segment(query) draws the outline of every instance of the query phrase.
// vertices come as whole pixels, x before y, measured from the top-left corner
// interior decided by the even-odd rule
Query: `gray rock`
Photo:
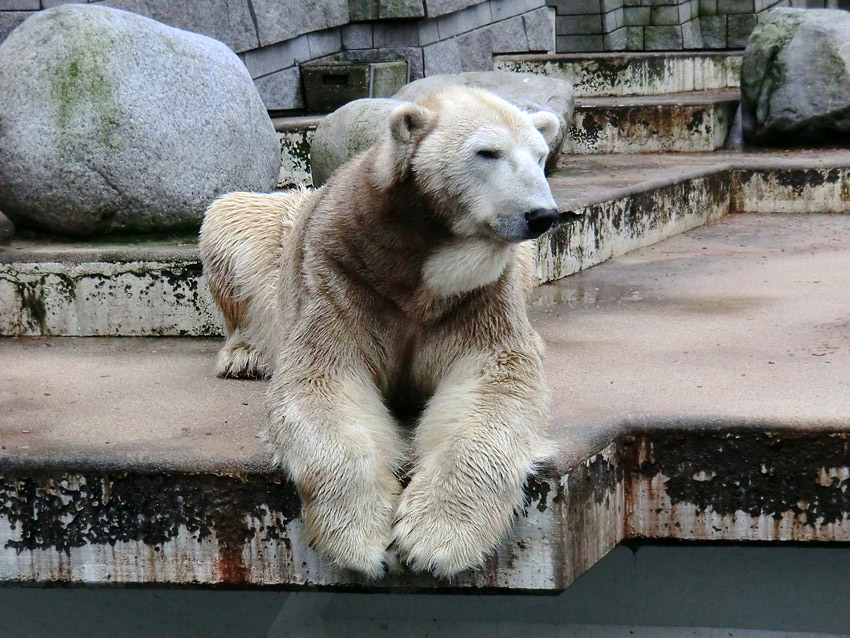
[[[405,86],[393,98],[401,100],[414,101],[439,88],[447,86],[464,86],[485,89],[516,105],[527,112],[547,110],[558,116],[561,124],[557,138],[550,145],[550,151],[546,165],[547,170],[553,169],[561,152],[567,133],[567,123],[571,121],[575,100],[572,84],[566,81],[539,75],[513,73],[494,71],[470,72],[448,75],[435,75],[418,80]]]
[[[95,5],[66,5],[36,14],[14,31],[0,47],[0,209],[18,225],[59,233],[80,236],[109,232],[145,232],[197,227],[210,200],[223,193],[235,190],[269,191],[275,186],[279,160],[278,138],[248,73],[236,55],[221,43],[200,35],[181,31],[130,13]]]
[[[839,144],[850,142],[850,13],[838,10],[777,9],[754,29],[747,45],[742,64],[742,109],[744,138],[748,143],[791,145],[828,143]]]
[[[325,183],[334,171],[344,163],[369,147],[379,139],[385,129],[388,115],[405,101],[393,99],[367,98],[349,102],[324,118],[317,128],[310,149],[310,161],[313,184],[317,187]]]

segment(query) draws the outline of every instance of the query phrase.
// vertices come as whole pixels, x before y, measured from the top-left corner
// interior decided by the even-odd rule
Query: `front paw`
[[[397,557],[386,549],[391,540],[391,523],[400,484],[391,497],[370,500],[353,498],[341,499],[314,499],[302,505],[302,515],[309,544],[323,559],[337,567],[357,571],[372,579],[382,578],[397,567]]]
[[[465,498],[454,495],[441,484],[414,477],[402,494],[393,528],[393,544],[401,560],[413,570],[419,572],[428,571],[441,578],[450,578],[465,570],[480,567],[510,529],[514,512],[513,502],[485,503],[476,495],[470,494]]]

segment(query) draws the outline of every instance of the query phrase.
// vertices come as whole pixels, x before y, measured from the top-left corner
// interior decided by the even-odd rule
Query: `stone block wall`
[[[791,0],[548,0],[549,5],[556,9],[556,50],[561,53],[603,51],[655,51],[744,48],[750,33],[757,23],[759,14],[778,6],[788,6]]]
[[[492,69],[494,54],[536,52],[543,53],[555,51],[555,9],[546,6],[546,0],[323,0],[317,3],[298,0],[197,0],[176,3],[172,0],[101,0],[97,3],[139,13],[173,26],[208,35],[224,42],[239,54],[251,74],[268,109],[272,111],[297,111],[304,108],[298,64],[344,52],[353,58],[367,60],[379,50],[407,60],[412,79],[442,73]],[[34,12],[64,3],[60,0],[0,0],[0,42],[16,26]]]

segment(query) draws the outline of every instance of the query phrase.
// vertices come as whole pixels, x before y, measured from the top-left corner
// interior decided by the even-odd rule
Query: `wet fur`
[[[449,140],[481,125],[464,117],[486,121],[531,138],[536,134],[534,119],[489,94],[456,88],[395,112],[384,140],[340,169],[321,190],[266,195],[235,192],[212,204],[201,231],[201,253],[209,285],[226,321],[227,339],[215,365],[218,376],[271,376],[265,434],[278,463],[289,472],[299,489],[306,531],[312,546],[331,563],[376,577],[382,576],[398,555],[411,567],[445,577],[479,565],[509,531],[515,514],[522,506],[524,482],[551,450],[546,434],[549,395],[541,364],[542,343],[528,322],[524,303],[534,280],[529,245],[501,241],[471,227],[472,212],[451,193],[476,186],[448,183],[430,156]],[[401,478],[407,474],[410,483],[403,489]],[[414,422],[412,432],[401,423]]]

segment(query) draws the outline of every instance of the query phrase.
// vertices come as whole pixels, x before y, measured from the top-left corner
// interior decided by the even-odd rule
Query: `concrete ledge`
[[[639,52],[547,55],[519,55],[497,56],[494,67],[499,70],[547,75],[567,80],[573,83],[577,97],[660,95],[672,93],[738,88],[740,84],[741,52],[670,52],[652,53]]]
[[[540,284],[565,277],[610,259],[715,220],[731,212],[850,212],[850,151],[798,151],[794,153],[725,153],[682,155],[564,156],[550,183],[561,211],[577,214],[580,219],[549,232],[536,243],[537,273]],[[221,334],[222,325],[205,284],[195,243],[118,245],[50,244],[15,241],[0,247],[0,335],[109,336],[209,336]]]

